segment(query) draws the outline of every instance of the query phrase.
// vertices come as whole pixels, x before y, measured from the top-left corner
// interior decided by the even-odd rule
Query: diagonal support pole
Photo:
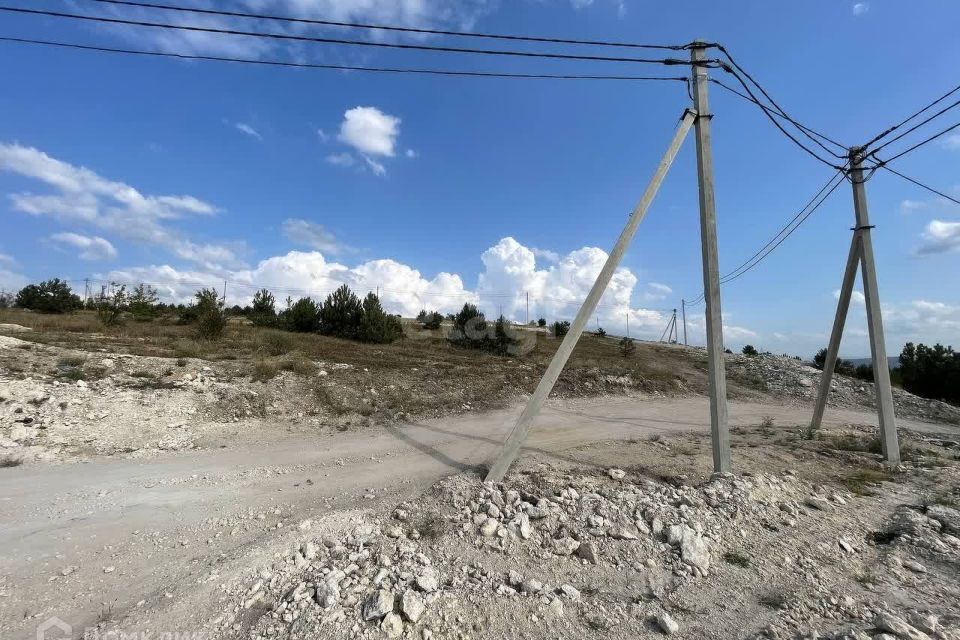
[[[820,429],[832,382],[842,337],[851,299],[861,255],[860,230],[855,230],[852,239],[844,274],[834,323],[828,347],[813,417],[810,426],[811,433]]]
[[[695,112],[688,109],[684,114],[671,142],[640,201],[634,209],[607,260],[535,391],[530,398],[486,476],[486,481],[500,482],[519,454],[520,449],[526,441],[533,421],[539,413],[557,380],[615,271],[619,265],[633,236],[646,214],[696,117]]]

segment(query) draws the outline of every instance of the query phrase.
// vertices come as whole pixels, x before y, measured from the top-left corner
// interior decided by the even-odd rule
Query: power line
[[[0,11],[102,23],[197,32],[305,42],[385,48],[438,52],[568,60],[656,64],[669,65],[690,65],[691,61],[678,59],[660,59],[552,53],[509,50],[479,49],[417,44],[392,43],[298,35],[269,32],[247,31],[190,25],[182,25],[86,15],[45,10],[28,9],[19,7],[0,6]]]
[[[902,121],[888,128],[863,145],[865,149],[897,130],[912,120],[938,104],[960,90],[960,84],[943,95]]]
[[[787,115],[776,109],[772,109],[757,100],[719,80],[715,78],[710,78],[710,82],[719,86],[729,92],[753,104],[770,113],[786,120],[798,128],[817,136],[840,147],[845,147],[841,143],[837,142],[825,135],[798,122],[791,120]]]
[[[807,137],[828,153],[838,158],[845,158],[845,155],[838,154],[825,146],[810,133],[808,128],[804,127],[788,114],[752,76],[738,64],[726,48],[717,43],[716,48],[729,60],[730,65],[720,64],[725,71],[734,75],[748,93],[754,100],[759,101],[741,76],[746,77],[787,120],[796,127]],[[829,164],[803,145],[784,129],[765,110],[765,113],[778,128],[799,146],[822,162]],[[825,140],[841,148],[846,152],[846,146],[820,135]]]
[[[892,144],[906,136],[935,119],[950,110],[960,105],[960,100],[958,100],[903,132],[878,147],[869,153],[874,155],[886,147]]]
[[[720,284],[725,284],[733,281],[750,271],[762,262],[816,212],[829,196],[843,183],[845,174],[839,170],[796,215],[769,241],[756,253],[735,269],[721,277]],[[705,299],[702,292],[698,297],[691,302],[687,302],[688,305],[697,305]]]
[[[884,166],[896,160],[929,143],[959,127],[960,127],[960,121],[916,144],[886,160],[881,160],[877,157],[878,163],[874,169]]]
[[[688,77],[612,75],[550,74],[492,72],[433,69],[425,68],[380,67],[310,63],[203,55],[184,54],[110,47],[34,39],[0,36],[0,42],[8,42],[120,54],[154,57],[163,57],[187,60],[212,61],[283,67],[403,74],[493,78],[584,80],[635,81],[674,81],[688,83]]]
[[[87,0],[88,2],[191,13],[196,14],[278,21],[283,22],[398,32],[516,41],[597,46],[676,51],[689,49],[690,45],[643,44],[639,43],[570,39],[551,37],[454,31],[375,24],[312,19],[298,17],[185,7],[157,3],[135,2],[124,0]]]
[[[917,180],[891,168],[885,164],[879,165],[879,166],[909,182],[926,190],[957,204],[960,204],[960,199],[952,197],[934,188],[922,183]]]

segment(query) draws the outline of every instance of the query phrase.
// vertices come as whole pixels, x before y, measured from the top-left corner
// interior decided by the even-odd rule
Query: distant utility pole
[[[727,405],[718,256],[711,133],[711,115],[708,99],[707,50],[704,42],[695,42],[691,50],[694,108],[698,115],[695,122],[696,146],[698,174],[703,280],[706,305],[706,341],[708,357],[709,389],[714,472],[729,472],[731,468]]]
[[[528,326],[530,321],[529,316],[529,291],[526,291],[526,323]]]
[[[222,300],[222,302],[225,306],[226,295],[227,285],[227,281],[225,280],[224,282]]]
[[[629,310],[626,314],[626,337],[630,338],[629,321]]]
[[[682,316],[684,335],[684,343],[685,347],[688,344],[687,339],[687,325],[685,311],[685,300],[682,299]]]
[[[857,266],[861,267],[878,411],[882,450],[886,462],[891,465],[900,464],[900,453],[881,313],[871,233],[862,167],[863,149],[855,146],[849,151],[850,167],[849,177],[853,187],[854,209],[856,222],[843,278],[837,310],[825,361],[813,417],[811,421],[811,430],[819,430],[829,394],[845,322],[856,278]]]

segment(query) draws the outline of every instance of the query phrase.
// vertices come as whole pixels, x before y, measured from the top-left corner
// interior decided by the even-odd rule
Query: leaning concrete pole
[[[829,395],[847,315],[855,282],[861,254],[860,231],[854,230],[840,292],[835,318],[822,373],[813,417],[810,426],[811,432],[817,431],[821,426],[822,420]]]
[[[694,122],[695,114],[687,109],[669,147],[642,197],[630,216],[627,223],[590,291],[534,393],[530,398],[486,476],[487,481],[499,482],[503,479],[526,440],[532,424],[553,388],[576,344],[622,258],[639,225],[645,216],[682,143]]]
[[[879,297],[878,288],[867,203],[862,167],[863,155],[863,148],[852,148],[850,152],[850,176],[853,187],[854,206],[856,218],[856,229],[860,234],[861,273],[863,285],[874,374],[876,398],[878,409],[880,434],[884,458],[889,465],[897,465],[901,462],[892,392]]]
[[[706,67],[702,64],[706,58],[706,46],[693,46],[691,53],[694,99],[694,108],[698,114],[696,121],[696,136],[703,278],[706,307],[706,338],[708,357],[711,426],[714,472],[729,472],[731,468],[726,388],[718,257],[711,134],[711,117],[708,102],[708,79]]]

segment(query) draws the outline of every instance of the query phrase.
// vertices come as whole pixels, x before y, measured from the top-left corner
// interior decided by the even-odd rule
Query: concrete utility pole
[[[630,338],[629,325],[629,310],[626,314],[626,337]]]
[[[891,465],[900,464],[900,454],[892,392],[884,335],[871,233],[862,166],[863,148],[855,147],[849,151],[850,168],[849,177],[852,184],[856,224],[846,267],[837,310],[811,427],[814,431],[820,428],[839,351],[839,347],[855,281],[857,262],[861,268],[875,385],[882,450],[886,462]]]
[[[685,347],[688,344],[687,339],[687,326],[685,310],[685,300],[682,299],[682,315],[684,335],[684,343]]]
[[[528,326],[530,321],[529,318],[529,291],[526,291],[526,323]]]
[[[703,277],[706,307],[706,340],[708,357],[711,427],[713,446],[714,472],[729,472],[731,467],[728,422],[720,292],[711,134],[711,114],[708,101],[708,79],[706,67],[702,65],[706,58],[706,48],[703,42],[696,42],[691,50],[694,108],[698,115],[695,125],[698,175]]]
[[[642,197],[632,212],[621,234],[609,255],[602,269],[535,391],[528,401],[523,411],[486,476],[487,481],[499,482],[503,479],[527,438],[531,425],[548,397],[607,286],[622,258],[639,225],[644,218],[664,178],[693,123],[695,114],[688,109],[684,114],[677,130]]]

